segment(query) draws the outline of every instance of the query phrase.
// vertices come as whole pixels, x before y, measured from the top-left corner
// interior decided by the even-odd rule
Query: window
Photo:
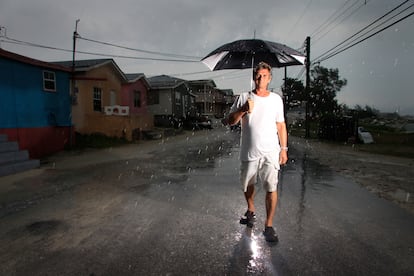
[[[50,71],[43,71],[43,89],[46,91],[56,91],[56,84],[55,73]]]
[[[135,91],[134,92],[134,107],[141,107],[141,92],[137,90]]]
[[[96,111],[102,111],[102,89],[97,87],[94,87],[93,96],[93,110]]]
[[[112,90],[110,92],[110,104],[111,106],[116,105],[116,92]]]
[[[175,104],[177,105],[181,105],[181,96],[180,92],[177,92],[176,90],[175,95]]]

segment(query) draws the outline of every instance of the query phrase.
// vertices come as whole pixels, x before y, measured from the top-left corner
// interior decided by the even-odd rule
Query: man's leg
[[[274,192],[267,192],[266,197],[266,209],[267,215],[265,224],[265,228],[263,232],[263,233],[267,242],[278,242],[278,237],[273,226],[273,216],[274,218],[277,202],[277,193],[276,191]]]
[[[254,185],[250,185],[247,187],[247,191],[244,193],[246,200],[248,208],[248,211],[255,212],[254,200],[255,192],[255,187]]]
[[[244,215],[240,220],[240,223],[248,226],[249,227],[253,227],[254,224],[256,220],[255,209],[254,203],[255,189],[254,185],[249,185],[244,193],[245,197],[248,207],[248,209]]]
[[[267,192],[266,195],[266,219],[265,226],[268,227],[272,227],[273,225],[273,218],[275,214],[276,210],[277,202],[277,193],[276,191],[274,192]]]

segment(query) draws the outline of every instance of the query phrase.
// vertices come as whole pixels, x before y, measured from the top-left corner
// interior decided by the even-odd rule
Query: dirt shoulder
[[[410,158],[403,158],[369,153],[360,151],[355,147],[351,145],[341,145],[328,143],[310,139],[304,139],[296,137],[290,137],[289,144],[300,147],[304,147],[305,151],[308,156],[324,165],[328,166],[335,171],[347,177],[351,178],[357,183],[379,196],[396,204],[414,214],[414,160]]]

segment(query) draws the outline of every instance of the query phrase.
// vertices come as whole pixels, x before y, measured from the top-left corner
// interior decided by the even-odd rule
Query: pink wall
[[[125,84],[122,86],[121,105],[125,106],[129,106],[130,110],[130,114],[144,114],[148,112],[147,109],[147,98],[148,90],[146,86],[144,85],[142,80],[140,80],[136,81],[138,82]],[[141,107],[139,108],[134,107],[134,91],[137,90],[141,92]]]

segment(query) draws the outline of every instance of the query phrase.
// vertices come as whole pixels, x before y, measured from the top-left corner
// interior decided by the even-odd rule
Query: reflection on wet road
[[[253,229],[240,225],[238,220],[245,210],[244,198],[238,181],[239,159],[238,134],[220,129],[169,141],[160,142],[136,157],[64,170],[47,171],[42,175],[29,179],[39,187],[50,186],[43,195],[39,191],[36,201],[17,211],[4,213],[0,226],[0,259],[4,260],[0,270],[0,275],[229,275],[414,275],[414,269],[414,221],[412,215],[394,205],[371,194],[349,180],[307,158],[306,153],[290,146],[290,160],[280,174],[279,199],[275,223],[280,241],[275,245],[265,242],[262,232],[265,214],[263,189],[259,187],[256,197],[258,221]],[[49,192],[59,186],[57,194]]]

